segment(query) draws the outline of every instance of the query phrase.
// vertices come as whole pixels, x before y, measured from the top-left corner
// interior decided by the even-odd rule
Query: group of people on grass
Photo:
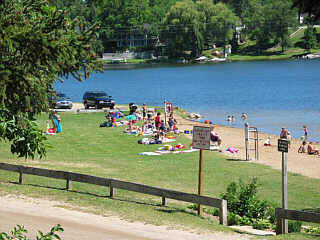
[[[147,107],[145,102],[142,107],[142,115],[138,108],[132,109],[133,104],[129,106],[131,115],[135,115],[137,120],[143,120],[143,124],[140,126],[133,126],[133,123],[137,122],[133,120],[129,120],[129,129],[126,130],[129,132],[134,131],[138,131],[142,135],[146,134],[151,135],[152,133],[152,137],[149,142],[156,143],[161,143],[166,140],[166,136],[169,132],[173,132],[178,133],[177,121],[174,117],[173,110],[168,113],[169,117],[168,116],[167,124],[161,117],[161,113],[159,112],[155,113],[154,109]]]
[[[127,117],[127,121],[128,129],[124,132],[130,133],[134,133],[143,135],[152,135],[151,142],[160,143],[166,140],[166,134],[171,133],[179,133],[177,121],[174,117],[173,107],[169,108],[167,122],[163,119],[160,112],[155,113],[154,108],[147,108],[146,102],[142,105],[142,114],[138,107],[133,103],[129,103],[129,114],[131,114]],[[222,140],[218,133],[214,131],[214,127],[212,125],[210,137],[212,143],[216,143],[220,147]],[[115,126],[115,120],[114,116],[107,114],[106,119],[104,126]],[[143,124],[140,126],[134,125],[138,120],[142,120]]]

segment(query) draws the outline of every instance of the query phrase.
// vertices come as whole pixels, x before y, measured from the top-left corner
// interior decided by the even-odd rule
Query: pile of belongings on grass
[[[156,156],[160,155],[173,153],[174,154],[183,153],[187,153],[199,151],[199,149],[192,149],[192,148],[189,150],[181,150],[187,148],[182,144],[180,143],[175,146],[169,145],[164,145],[164,147],[162,147],[158,148],[158,150],[154,152],[145,152],[139,153],[139,155],[143,155]]]
[[[170,142],[176,141],[176,140],[164,137],[165,138],[144,138],[138,141],[139,144],[160,144]]]
[[[110,127],[126,125],[130,122],[127,121],[120,121],[116,122],[115,119],[118,118],[122,118],[124,116],[122,112],[114,111],[110,111],[110,112],[106,114],[105,118],[105,122],[101,123],[100,122],[100,127]]]

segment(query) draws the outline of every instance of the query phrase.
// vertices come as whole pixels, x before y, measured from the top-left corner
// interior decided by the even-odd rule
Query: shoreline
[[[184,109],[179,107],[179,110],[175,112],[175,116],[179,130],[192,130],[193,126],[197,125],[202,126],[215,126],[215,131],[222,137],[222,144],[220,148],[225,156],[234,161],[243,161],[247,163],[257,163],[267,165],[275,169],[281,170],[282,166],[281,157],[281,152],[278,152],[277,147],[277,143],[278,135],[276,135],[258,131],[259,139],[258,145],[259,151],[259,160],[245,161],[245,136],[244,129],[230,126],[226,126],[215,124],[207,124],[192,120],[186,119],[180,115],[189,113]],[[301,143],[301,139],[293,138],[287,157],[288,159],[288,171],[296,174],[300,174],[311,178],[320,179],[320,155],[309,155],[306,153],[298,153],[297,151]],[[72,111],[76,112],[79,109],[84,109],[82,103],[73,103],[74,105]],[[231,147],[241,150],[239,153],[229,153],[224,150]],[[263,146],[264,140],[271,136],[271,146]],[[127,105],[121,105],[117,105],[121,110],[128,109]],[[192,141],[192,134],[186,134],[184,135]],[[320,148],[320,144],[314,144],[315,148]],[[110,109],[102,109],[98,111],[102,112]],[[253,156],[254,152],[252,151],[250,155]]]
[[[215,128],[216,131],[222,139],[222,143],[220,149],[224,155],[235,161],[243,161],[249,163],[257,163],[267,165],[275,169],[282,170],[281,152],[278,152],[277,147],[277,143],[278,135],[271,134],[258,131],[258,138],[259,160],[254,160],[246,161],[245,152],[245,134],[244,129],[234,127],[212,124]],[[288,154],[288,171],[289,171],[295,174],[299,174],[313,178],[320,179],[320,155],[309,155],[306,153],[299,153],[297,152],[302,140],[293,138],[291,144]],[[210,126],[212,125],[188,120],[179,116],[177,118],[179,130],[188,130],[195,125],[206,126]],[[239,153],[230,153],[224,150],[231,147],[241,150]],[[271,146],[264,146],[264,141],[269,137],[271,137]],[[192,141],[192,135],[185,135]],[[314,144],[316,148],[320,148],[320,144]],[[254,156],[254,151],[250,151],[250,156]]]

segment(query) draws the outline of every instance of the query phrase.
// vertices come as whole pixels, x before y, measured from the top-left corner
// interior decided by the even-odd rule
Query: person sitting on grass
[[[112,121],[112,117],[109,115],[108,115],[105,117],[106,119],[105,123],[106,127],[112,127],[113,125]]]
[[[164,122],[164,120],[161,120],[161,124],[159,128],[160,131],[165,131],[166,129]]]
[[[309,142],[309,144],[307,148],[308,154],[311,155],[318,155],[319,154],[319,150],[315,148],[312,144],[312,142]]]
[[[211,142],[217,142],[218,144],[218,146],[220,146],[222,142],[222,140],[220,136],[214,131],[214,126],[211,126],[211,130],[210,137]]]

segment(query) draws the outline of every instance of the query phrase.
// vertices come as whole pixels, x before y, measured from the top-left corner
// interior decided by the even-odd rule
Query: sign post
[[[287,209],[288,208],[288,204],[287,185],[287,159],[288,145],[288,141],[283,139],[278,139],[278,151],[282,152],[282,207],[283,209]],[[281,233],[288,233],[288,220],[286,219],[281,219],[281,225],[280,223],[281,228],[281,230],[280,228]]]
[[[249,144],[250,140],[249,131],[249,125],[248,123],[244,123],[245,135],[245,139],[246,155],[246,160],[249,161],[250,159],[250,151]]]
[[[167,126],[167,103],[165,99],[164,103],[164,107],[165,117],[165,126]]]
[[[204,166],[204,154],[203,150],[210,150],[210,138],[211,128],[209,127],[198,126],[194,126],[193,131],[193,148],[198,149],[200,149],[199,169],[199,173],[198,178],[199,176],[198,187],[198,195],[203,195],[203,186]],[[202,205],[198,204],[198,214],[201,216],[203,212]]]

